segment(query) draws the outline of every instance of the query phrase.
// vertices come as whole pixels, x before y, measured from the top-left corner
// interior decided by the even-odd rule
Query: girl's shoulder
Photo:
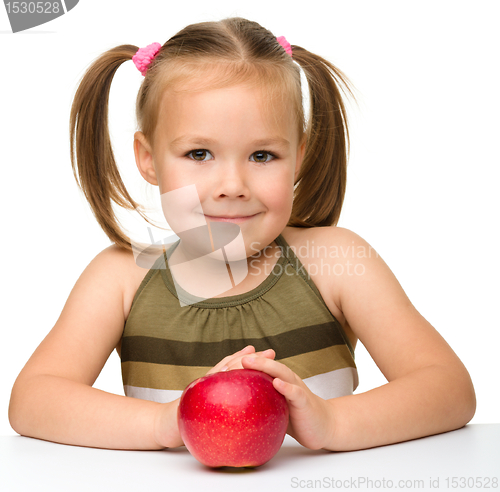
[[[356,233],[346,228],[333,226],[306,228],[286,227],[282,235],[288,244],[303,263],[322,267],[325,274],[329,271],[338,276],[348,267],[353,270],[362,258],[379,257],[371,245]]]
[[[93,259],[88,268],[94,271],[96,276],[101,277],[114,284],[114,289],[119,289],[123,300],[123,314],[125,321],[130,311],[133,299],[139,287],[149,270],[149,268],[139,265],[132,251],[130,251],[115,245],[111,245],[102,251]],[[158,254],[163,253],[160,250]]]
[[[362,240],[358,235],[349,229],[342,227],[334,226],[312,227],[291,227],[287,226],[282,233],[283,237],[303,243],[317,241],[318,245],[335,242],[340,244],[346,241],[351,241],[355,238]],[[291,243],[287,240],[287,241],[291,247]]]
[[[294,227],[286,227],[282,235],[299,259],[307,263],[323,265],[329,264],[331,267],[342,264],[356,264],[355,260],[365,256],[375,256],[376,252],[364,239],[354,232],[346,228],[334,226],[304,228]],[[337,266],[337,274],[341,267]]]
[[[343,283],[348,275],[358,275],[364,267],[365,256],[376,254],[372,247],[358,235],[349,229],[333,226],[308,228],[286,227],[282,235],[290,247],[303,265],[309,276],[318,289],[330,311],[341,324],[354,346],[357,339],[350,329],[342,309],[341,294]]]
[[[371,259],[378,259],[379,255],[371,245],[356,233],[346,228],[334,226],[301,228],[287,226],[281,234],[307,269],[307,264],[311,267],[308,271],[311,276],[315,275],[316,270],[331,282],[333,277],[338,279],[359,274]]]

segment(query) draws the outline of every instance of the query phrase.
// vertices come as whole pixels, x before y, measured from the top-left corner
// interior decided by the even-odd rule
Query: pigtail
[[[70,140],[71,160],[74,176],[89,203],[98,222],[111,241],[124,248],[131,250],[130,240],[121,229],[112,206],[112,202],[126,209],[138,209],[139,213],[146,219],[139,206],[128,193],[120,176],[113,153],[108,128],[108,102],[111,83],[115,72],[123,62],[132,59],[138,48],[131,45],[122,45],[108,51],[95,60],[83,77],[74,97],[70,118]]]
[[[347,165],[349,150],[349,137],[346,112],[340,90],[353,96],[346,76],[328,61],[298,46],[292,46],[294,61],[298,63],[305,73],[308,82],[310,95],[310,111],[308,127],[306,131],[307,141],[305,155],[296,184],[292,213],[288,225],[298,227],[315,227],[336,225],[340,216],[346,189]]]

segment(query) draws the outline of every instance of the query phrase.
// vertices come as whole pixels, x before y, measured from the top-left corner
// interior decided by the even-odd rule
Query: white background
[[[6,11],[0,8],[0,31],[1,245],[2,274],[0,369],[0,434],[14,434],[8,423],[7,410],[11,386],[27,359],[54,324],[76,279],[93,257],[110,244],[91,213],[73,178],[69,158],[68,123],[72,96],[85,69],[101,52],[121,44],[144,46],[158,40],[161,44],[187,24],[236,15],[254,20],[287,39],[332,61],[346,73],[357,89],[358,105],[349,104],[352,126],[352,156],[349,167],[347,196],[339,225],[353,230],[366,239],[390,266],[415,306],[440,332],[465,363],[472,376],[479,402],[474,423],[500,422],[500,402],[497,387],[500,324],[497,312],[499,301],[499,150],[500,70],[498,66],[500,4],[495,1],[344,1],[270,2],[127,0],[83,0],[65,16],[26,32],[11,34]],[[117,157],[127,182],[137,199],[147,191],[135,167],[132,148],[135,97],[142,77],[129,61],[119,69],[111,91],[111,129]],[[361,392],[385,382],[361,345],[356,349]],[[102,389],[122,393],[119,359],[114,352],[95,385]]]

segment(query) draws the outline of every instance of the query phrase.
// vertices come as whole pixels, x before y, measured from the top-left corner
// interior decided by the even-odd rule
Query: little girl
[[[152,449],[181,446],[176,417],[179,396],[188,383],[203,374],[246,367],[263,371],[274,377],[274,387],[286,397],[290,411],[289,435],[310,449],[353,450],[388,444],[459,428],[473,418],[476,396],[468,373],[458,357],[430,324],[416,311],[387,265],[364,240],[349,230],[336,227],[345,194],[349,130],[341,94],[350,92],[346,77],[326,60],[269,32],[254,22],[237,18],[188,26],[161,46],[157,42],[142,49],[127,44],[110,50],[97,59],[82,78],[71,111],[72,167],[100,225],[114,244],[97,255],[76,283],[56,324],[32,356],[14,384],[9,411],[11,426],[20,434],[63,443],[105,448]],[[178,240],[157,254],[152,268],[144,269],[132,240],[121,229],[112,205],[141,210],[125,189],[114,159],[108,129],[108,97],[113,76],[121,63],[132,59],[144,77],[137,99],[138,130],[134,140],[135,161],[144,180],[159,187],[165,215],[174,221],[184,213],[195,222],[179,220]],[[352,394],[358,384],[353,350],[359,338],[389,382],[363,394]],[[125,397],[91,388],[113,349],[121,355]],[[211,239],[205,265],[224,265],[210,279],[199,267],[201,237]],[[310,109],[307,121],[303,112],[300,66],[309,85]],[[221,241],[223,227],[232,229],[234,240]],[[191,230],[201,233],[192,240]]]

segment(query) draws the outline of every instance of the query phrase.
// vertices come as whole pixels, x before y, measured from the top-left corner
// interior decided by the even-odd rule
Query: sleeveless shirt
[[[122,377],[126,396],[168,403],[179,397],[190,382],[202,376],[226,356],[232,354],[250,344],[258,351],[273,348],[276,353],[275,359],[292,369],[315,394],[326,399],[351,394],[357,386],[358,380],[353,349],[339,322],[328,309],[319,291],[290,246],[280,234],[275,241],[280,250],[280,256],[271,273],[260,285],[246,293],[226,297],[206,299],[182,306],[178,298],[188,294],[175,284],[167,262],[180,240],[175,243],[158,258],[141,283],[135,295],[122,335],[121,356]]]

